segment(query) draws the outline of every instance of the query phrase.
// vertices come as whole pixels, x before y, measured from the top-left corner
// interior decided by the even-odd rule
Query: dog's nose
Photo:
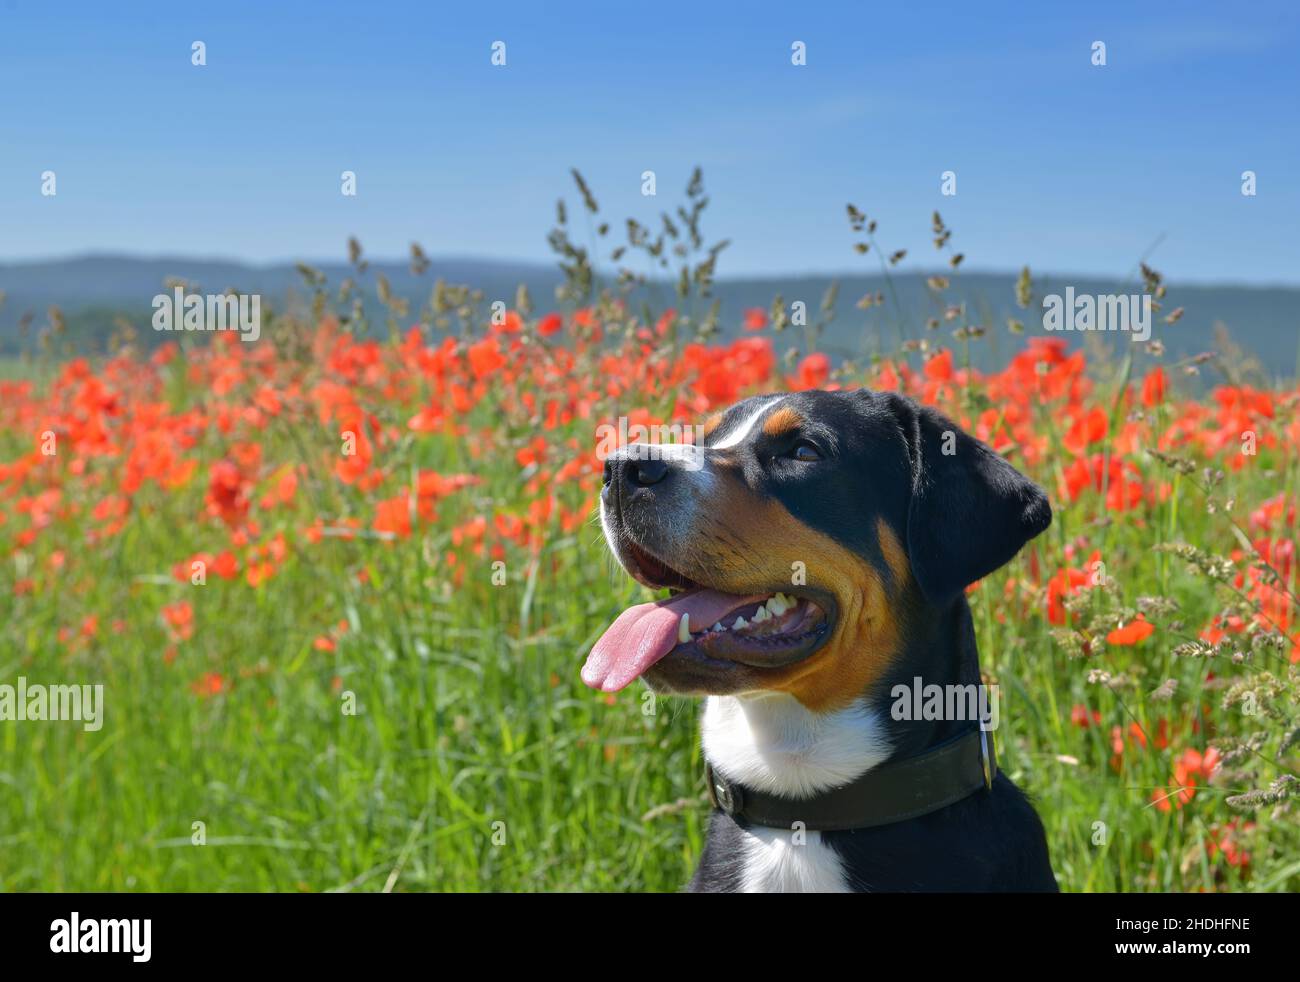
[[[634,485],[640,487],[647,487],[661,482],[667,475],[669,468],[667,463],[663,459],[653,458],[655,459],[637,460],[629,461],[625,471],[626,478]]]
[[[671,469],[669,463],[660,457],[635,452],[624,449],[607,459],[604,466],[604,492],[611,492],[622,486],[629,492],[655,485],[665,480]]]

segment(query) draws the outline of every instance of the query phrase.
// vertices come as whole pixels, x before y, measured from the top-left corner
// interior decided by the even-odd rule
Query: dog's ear
[[[907,550],[915,579],[929,601],[939,607],[948,604],[969,585],[1005,564],[1030,540],[1051,524],[1051,508],[1045,493],[989,447],[966,433],[942,414],[893,393],[886,394],[908,445],[912,476],[906,528]]]

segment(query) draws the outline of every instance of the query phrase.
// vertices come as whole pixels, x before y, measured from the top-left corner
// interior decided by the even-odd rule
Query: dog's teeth
[[[711,629],[712,631],[716,632],[725,631],[726,629],[721,622],[716,622]]]
[[[683,613],[679,624],[678,637],[680,643],[685,643],[690,640],[689,613]]]
[[[732,629],[739,629],[749,625],[742,615],[737,617],[736,621],[732,624]]]
[[[752,623],[761,623],[771,618],[772,614],[765,605],[758,608],[753,616]]]
[[[787,608],[783,595],[779,593],[767,601],[764,608],[768,613],[769,616],[779,616],[783,614]]]

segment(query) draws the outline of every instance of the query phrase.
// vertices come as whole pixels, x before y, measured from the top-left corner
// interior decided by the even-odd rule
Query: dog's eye
[[[805,441],[797,444],[790,450],[788,456],[796,460],[806,462],[811,462],[821,460],[822,456],[818,449],[813,445]]]

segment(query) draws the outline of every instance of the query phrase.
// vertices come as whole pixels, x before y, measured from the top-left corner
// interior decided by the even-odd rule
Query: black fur
[[[840,855],[849,887],[858,892],[1054,892],[1059,889],[1052,873],[1041,824],[1025,795],[1004,775],[997,776],[992,793],[972,796],[939,812],[906,822],[863,830],[822,833],[822,839]],[[726,813],[714,812],[699,865],[689,887],[691,892],[738,892],[741,886],[743,851],[740,826]]]
[[[913,475],[906,531],[907,551],[914,575],[932,605],[943,606],[967,586],[1008,562],[1027,541],[1046,529],[1051,521],[1051,508],[1043,492],[996,453],[933,409],[918,406],[909,399],[893,395],[886,397],[898,417],[909,446]]]
[[[788,395],[782,404],[798,411],[807,423],[798,434],[774,438],[758,432],[749,442],[746,476],[751,485],[779,498],[797,519],[834,537],[891,576],[877,543],[876,524],[883,517],[904,545],[916,584],[897,614],[903,626],[904,648],[870,697],[886,722],[894,757],[913,756],[971,724],[957,721],[896,721],[889,714],[891,688],[920,676],[928,683],[980,683],[978,652],[964,587],[1003,565],[1051,522],[1051,509],[1043,492],[998,455],[937,412],[895,394],[864,391],[835,393],[813,392]],[[980,792],[938,812],[916,819],[872,829],[823,833],[823,841],[839,852],[851,888],[874,891],[1056,891],[1043,828],[1027,797],[1002,773],[990,792]],[[741,830],[730,816],[715,810],[692,891],[710,892],[740,889]],[[807,471],[770,464],[785,440],[810,439],[826,453],[814,483],[800,477]],[[747,401],[730,412],[745,419],[756,405]]]

